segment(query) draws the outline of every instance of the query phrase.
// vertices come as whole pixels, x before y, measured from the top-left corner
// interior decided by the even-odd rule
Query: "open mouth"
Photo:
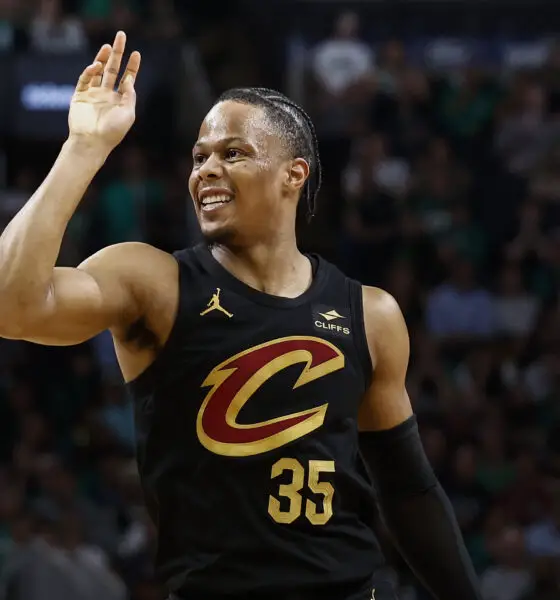
[[[202,210],[207,211],[215,210],[229,203],[233,200],[234,197],[223,194],[217,195],[208,195],[201,199],[200,204]]]
[[[204,212],[211,212],[219,209],[230,203],[235,198],[233,193],[229,188],[216,186],[214,187],[207,187],[199,191],[198,200],[200,210]]]

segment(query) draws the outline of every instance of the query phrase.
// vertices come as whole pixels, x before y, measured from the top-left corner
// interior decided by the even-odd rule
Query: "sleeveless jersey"
[[[373,572],[383,561],[372,529],[375,507],[372,486],[358,449],[357,418],[359,404],[372,374],[363,321],[361,287],[331,264],[311,254],[314,276],[308,291],[293,299],[271,296],[247,286],[219,264],[205,245],[178,252],[180,297],[177,317],[168,341],[153,364],[128,386],[135,403],[139,470],[147,506],[158,532],[157,575],[181,598],[209,598],[223,594],[242,599],[265,593],[287,598],[292,591],[350,590],[352,586],[370,585]]]

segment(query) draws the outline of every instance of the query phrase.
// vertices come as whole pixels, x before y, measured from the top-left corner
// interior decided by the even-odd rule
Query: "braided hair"
[[[260,107],[264,110],[273,124],[277,127],[282,138],[286,143],[292,156],[305,159],[310,169],[309,176],[303,188],[301,197],[305,200],[307,207],[307,216],[309,221],[315,215],[317,206],[317,197],[322,181],[322,172],[317,138],[314,125],[310,117],[301,107],[284,95],[272,89],[255,87],[229,89],[218,98],[217,103],[228,100]]]

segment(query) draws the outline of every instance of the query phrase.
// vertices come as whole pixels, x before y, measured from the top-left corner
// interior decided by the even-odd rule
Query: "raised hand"
[[[119,144],[130,129],[135,119],[136,96],[134,86],[139,69],[141,57],[136,51],[131,54],[125,71],[116,90],[116,85],[126,45],[126,35],[120,31],[116,35],[112,48],[108,43],[100,49],[93,63],[82,72],[70,105],[69,118],[70,137],[92,145],[98,145],[109,151]]]

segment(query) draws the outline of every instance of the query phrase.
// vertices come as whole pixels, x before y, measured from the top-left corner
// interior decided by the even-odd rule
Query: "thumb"
[[[122,95],[123,103],[135,103],[136,98],[136,94],[134,86],[134,78],[132,74],[127,74],[124,79],[122,83]]]

